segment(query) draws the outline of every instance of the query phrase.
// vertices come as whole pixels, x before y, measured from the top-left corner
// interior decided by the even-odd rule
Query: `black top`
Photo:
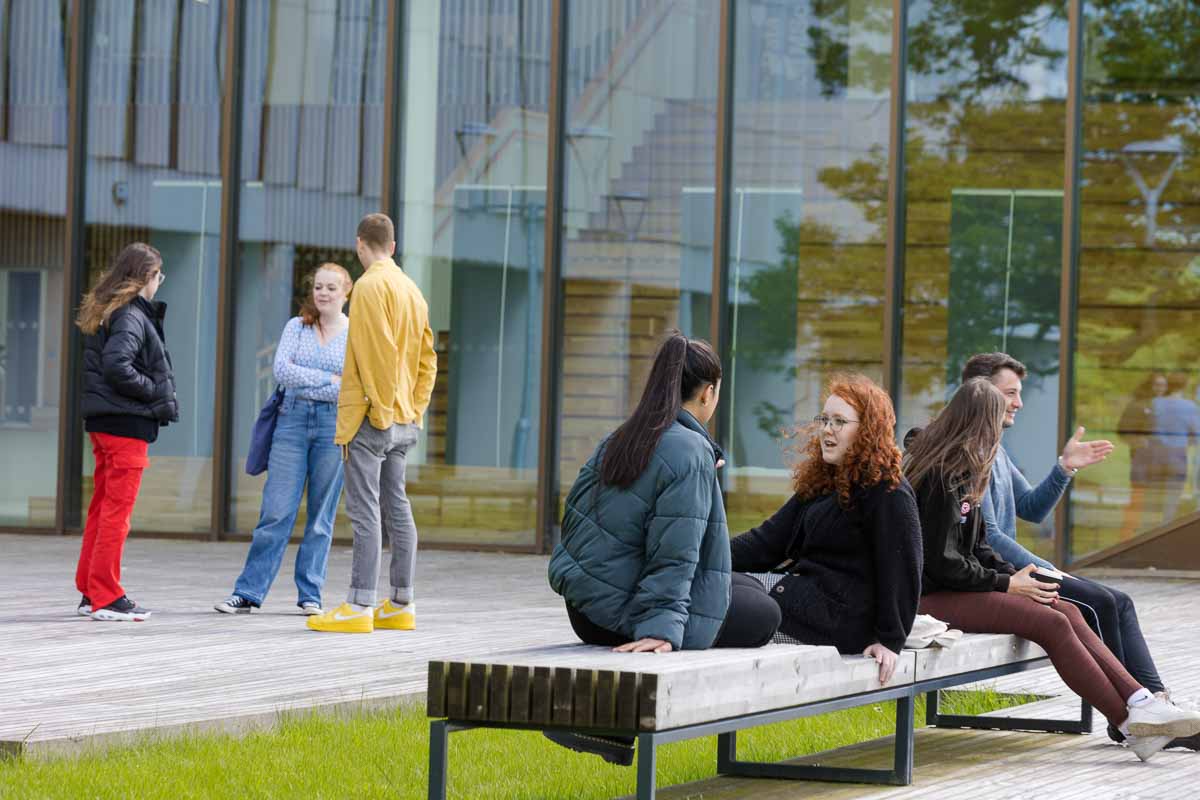
[[[84,337],[82,414],[87,432],[104,433],[154,441],[159,426],[178,420],[178,406],[171,360],[165,344],[163,326],[166,305],[136,296],[128,304],[114,311],[107,322],[94,334]]]
[[[938,591],[1007,591],[1010,576],[1017,571],[1015,567],[1000,557],[988,544],[979,503],[969,504],[959,492],[947,492],[940,471],[929,474],[916,493],[924,542],[924,561],[923,590],[926,594]]]
[[[780,630],[804,643],[835,646],[843,653],[859,653],[876,642],[899,652],[912,627],[921,591],[922,551],[916,499],[906,480],[892,491],[885,482],[853,493],[849,510],[841,507],[834,493],[804,501],[795,496],[763,524],[734,538],[730,544],[735,571],[766,571],[781,567],[789,573],[771,592],[784,613]]]

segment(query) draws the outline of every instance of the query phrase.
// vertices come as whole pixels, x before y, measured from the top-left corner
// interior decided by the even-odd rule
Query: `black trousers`
[[[1163,691],[1164,687],[1144,638],[1132,599],[1122,591],[1085,578],[1064,578],[1059,594],[1061,598],[1068,600],[1078,607],[1087,622],[1099,635],[1107,647],[1140,685],[1153,692]]]
[[[781,622],[781,613],[779,607],[758,581],[748,575],[734,572],[731,576],[732,582],[730,608],[712,647],[745,648],[760,647],[770,642]],[[582,613],[567,603],[567,612],[573,629],[580,640],[587,644],[615,647],[630,642],[628,637],[596,625]]]

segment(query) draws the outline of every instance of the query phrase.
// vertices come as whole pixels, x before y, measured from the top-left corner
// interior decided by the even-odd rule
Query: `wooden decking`
[[[266,607],[249,615],[216,614],[211,605],[227,596],[244,560],[247,544],[131,540],[126,547],[123,576],[128,594],[156,613],[145,623],[99,623],[75,615],[74,567],[79,541],[73,538],[0,535],[0,698],[0,742],[25,742],[28,752],[74,750],[80,742],[107,744],[132,733],[188,728],[237,727],[275,718],[276,712],[318,706],[395,704],[424,693],[430,657],[495,651],[573,639],[561,602],[546,586],[544,557],[434,551],[420,553],[417,584],[418,630],[410,632],[381,631],[368,635],[320,634],[308,630],[298,612],[292,574],[294,549],[289,551]],[[348,585],[349,547],[334,546],[325,593],[325,603],[341,603]]]
[[[364,636],[310,633],[294,607],[290,551],[266,608],[249,616],[227,617],[210,610],[228,592],[244,558],[246,545],[135,540],[127,546],[124,574],[130,595],[157,612],[151,621],[139,624],[99,624],[74,615],[73,571],[78,539],[0,535],[0,698],[0,742],[24,742],[28,753],[77,751],[80,746],[118,744],[133,735],[182,729],[233,729],[270,722],[281,711],[323,706],[378,706],[414,700],[425,690],[428,660],[472,656],[574,640],[560,602],[545,585],[545,557],[443,552],[421,552],[418,570],[418,631],[383,631]],[[1200,754],[1167,751],[1143,766],[1129,751],[1111,745],[1099,728],[1094,736],[927,730],[917,732],[915,784],[901,789],[721,778],[659,790],[661,798],[959,798],[978,800],[1047,795],[1059,800],[1170,799],[1198,796]],[[1161,671],[1177,695],[1200,699],[1199,582],[1119,578],[1111,581],[1134,594]],[[1021,709],[1021,716],[1075,714],[1079,705],[1050,670],[1002,678],[995,686],[1058,697]],[[885,740],[822,755],[822,762],[883,765],[889,760],[890,742]],[[339,602],[347,584],[348,548],[338,545],[332,555],[325,601]]]

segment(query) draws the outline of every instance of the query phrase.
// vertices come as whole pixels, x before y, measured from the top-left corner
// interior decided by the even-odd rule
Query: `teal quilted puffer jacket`
[[[567,498],[560,542],[548,563],[551,588],[595,624],[634,639],[650,637],[670,642],[674,649],[706,649],[714,643],[730,604],[730,547],[722,496],[714,468],[720,453],[702,425],[689,413],[681,410],[675,423],[663,434],[647,468],[628,489],[603,485],[599,473],[607,438],[581,470]]]

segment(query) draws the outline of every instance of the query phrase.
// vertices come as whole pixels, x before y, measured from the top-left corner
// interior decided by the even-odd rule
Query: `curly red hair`
[[[820,447],[820,432],[813,423],[795,429],[796,436],[807,436],[807,442],[797,446],[796,451],[801,457],[792,468],[793,489],[803,500],[835,492],[843,509],[850,507],[852,489],[871,486],[886,480],[893,489],[899,485],[902,475],[902,454],[896,443],[894,432],[896,420],[891,400],[884,390],[864,375],[852,373],[833,376],[826,386],[823,399],[835,394],[854,408],[859,418],[857,436],[847,451],[841,468],[824,462]]]

